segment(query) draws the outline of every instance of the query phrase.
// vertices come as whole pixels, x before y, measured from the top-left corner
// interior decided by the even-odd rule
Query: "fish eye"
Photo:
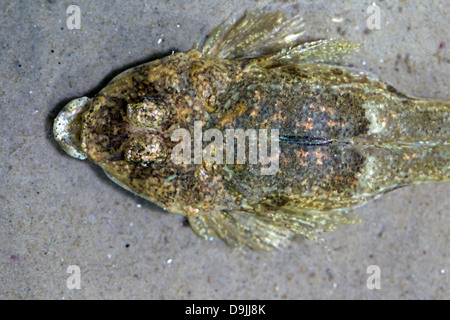
[[[125,148],[125,156],[127,160],[136,164],[142,167],[148,167],[153,163],[157,163],[162,162],[166,158],[165,153],[163,146],[163,139],[157,136],[151,135],[146,135],[144,134],[139,136],[134,136],[133,138]]]
[[[169,113],[167,108],[165,105],[155,101],[155,99],[149,98],[144,98],[141,102],[133,103],[127,105],[127,116],[130,122],[131,123],[138,126],[142,126],[159,131],[159,130],[166,121],[168,117]]]

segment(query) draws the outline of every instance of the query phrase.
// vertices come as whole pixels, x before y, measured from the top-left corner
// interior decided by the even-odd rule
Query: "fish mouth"
[[[83,113],[89,109],[91,105],[91,99],[82,96],[81,98],[75,99],[70,102],[63,108],[54,121],[53,128],[53,132],[55,139],[64,150],[68,154],[73,157],[82,160],[87,158],[86,154],[83,149],[81,143],[82,117]]]

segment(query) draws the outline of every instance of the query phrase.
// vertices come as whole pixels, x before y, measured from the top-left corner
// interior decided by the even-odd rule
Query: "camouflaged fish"
[[[299,234],[318,241],[321,232],[332,230],[338,225],[355,222],[348,215],[349,209],[362,204],[398,187],[428,182],[449,180],[450,102],[409,97],[370,73],[344,66],[346,55],[358,49],[358,45],[342,41],[326,40],[303,42],[302,21],[299,17],[288,19],[282,12],[248,14],[236,21],[225,21],[192,50],[138,66],[120,74],[93,98],[75,99],[64,108],[54,122],[54,136],[69,155],[79,159],[89,159],[103,168],[109,177],[121,186],[171,212],[186,216],[195,232],[204,238],[219,237],[229,244],[263,250],[281,246],[293,235]],[[175,130],[184,129],[193,134],[195,123],[200,123],[204,130],[215,129],[221,132],[231,129],[278,131],[277,172],[267,175],[260,174],[263,163],[214,162],[175,163],[171,155],[181,142],[173,137]],[[224,152],[240,146],[236,144],[223,145]],[[202,147],[210,144],[203,140]]]

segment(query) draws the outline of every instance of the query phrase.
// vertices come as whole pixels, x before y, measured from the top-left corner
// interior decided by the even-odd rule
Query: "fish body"
[[[372,74],[342,65],[347,54],[357,49],[358,45],[340,41],[302,42],[301,19],[288,20],[282,12],[244,15],[239,21],[229,21],[216,28],[208,38],[186,53],[178,53],[131,69],[116,77],[92,99],[84,97],[70,102],[55,119],[54,130],[55,138],[70,155],[80,159],[87,158],[102,167],[109,177],[123,187],[171,212],[187,216],[193,229],[203,238],[218,237],[233,245],[264,249],[281,246],[295,233],[317,240],[320,232],[334,229],[337,225],[356,222],[348,216],[348,210],[398,187],[419,183],[449,180],[450,101],[415,98],[405,95]],[[180,152],[186,157],[177,162],[175,153]],[[268,144],[271,149],[264,154],[262,144]],[[263,134],[270,135],[272,139],[261,140]],[[244,158],[238,159],[240,150],[244,150]],[[240,141],[237,133],[245,135]]]

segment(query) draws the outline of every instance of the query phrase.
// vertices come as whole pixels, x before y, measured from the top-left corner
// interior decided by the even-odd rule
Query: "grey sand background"
[[[129,67],[178,51],[187,51],[199,39],[230,15],[240,17],[246,9],[255,10],[271,3],[272,7],[290,5],[290,10],[304,13],[308,38],[340,38],[364,43],[363,50],[352,59],[353,65],[372,71],[404,92],[416,96],[449,99],[450,57],[450,3],[446,1],[377,1],[381,11],[381,30],[368,30],[366,25],[368,1],[226,1],[11,1],[1,0],[0,5],[0,254],[0,299],[25,298],[75,299],[98,298],[203,299],[285,299],[342,298],[385,299],[389,298],[440,299],[449,298],[449,264],[450,186],[448,182],[399,189],[357,210],[362,224],[342,227],[326,235],[329,250],[300,238],[283,250],[265,253],[230,248],[218,240],[210,242],[199,239],[184,223],[183,217],[170,214],[116,186],[95,165],[71,158],[60,150],[51,136],[51,124],[58,111],[73,98],[86,95],[93,96],[115,75]],[[71,3],[81,7],[81,30],[68,30],[66,9]],[[81,269],[81,290],[69,290],[66,285],[68,265],[78,265]],[[366,268],[377,264],[381,269],[381,290],[368,290]]]

